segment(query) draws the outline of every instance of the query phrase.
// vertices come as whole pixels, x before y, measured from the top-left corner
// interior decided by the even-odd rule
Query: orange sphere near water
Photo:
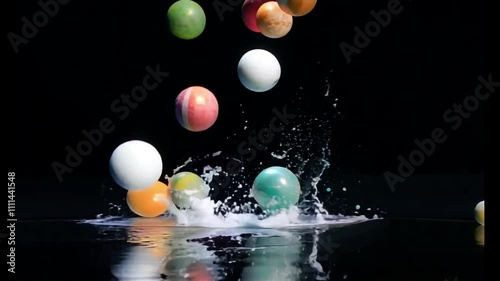
[[[289,33],[292,27],[293,21],[293,17],[282,10],[279,6],[277,2],[271,1],[272,2],[267,2],[261,5],[257,12],[256,16],[257,26],[261,33],[267,37],[272,38],[280,38],[284,36]]]
[[[278,0],[278,1],[280,8],[288,14],[294,16],[303,16],[311,12],[314,8],[317,2],[317,0]]]
[[[142,217],[150,217],[148,218],[156,217],[166,212],[168,208],[167,201],[170,195],[167,185],[159,181],[152,186],[146,189],[142,190],[129,190],[127,193],[127,203],[129,207],[133,212]]]

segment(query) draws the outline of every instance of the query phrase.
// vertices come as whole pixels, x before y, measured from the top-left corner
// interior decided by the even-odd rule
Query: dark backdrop
[[[305,108],[313,115],[324,96],[325,80],[330,81],[330,95],[339,98],[338,106],[341,116],[333,124],[331,165],[337,177],[352,190],[350,200],[366,207],[379,208],[385,216],[472,219],[474,205],[483,199],[484,111],[486,101],[454,132],[443,119],[443,112],[474,92],[480,75],[486,76],[485,6],[482,1],[402,1],[403,12],[392,16],[391,23],[348,63],[339,46],[342,41],[353,45],[356,26],[362,28],[373,19],[369,11],[386,9],[388,1],[337,1],[319,0],[314,12],[294,20],[293,30],[282,39],[270,39],[246,29],[241,20],[239,5],[219,18],[212,1],[198,1],[206,11],[207,25],[203,34],[195,40],[183,41],[170,35],[166,21],[166,13],[172,1],[73,1],[61,6],[59,12],[26,44],[21,44],[15,59],[15,130],[11,128],[15,157],[10,166],[16,173],[17,216],[26,218],[61,217],[68,218],[93,217],[102,210],[103,183],[109,182],[108,159],[114,148],[126,140],[139,138],[154,144],[163,156],[165,172],[170,172],[190,156],[235,148],[230,146],[233,129],[242,127],[245,118],[257,128],[271,118],[272,107],[280,107],[289,102],[301,86],[308,93],[302,98],[313,105]],[[180,90],[192,85],[204,85],[216,94],[220,105],[220,115],[214,127],[204,133],[192,133],[181,128],[175,119],[173,103]],[[252,48],[264,48],[274,53],[282,65],[282,76],[277,86],[267,93],[251,93],[238,82],[236,66],[241,55]],[[383,177],[386,171],[397,172],[399,154],[405,157],[416,148],[413,140],[429,138],[433,129],[443,127],[449,138],[403,183],[398,183],[393,193]],[[74,147],[85,137],[80,132],[97,128],[101,119],[111,117],[117,127],[70,173],[64,174],[62,182],[58,180],[51,166],[54,160],[64,163],[66,145]],[[142,82],[147,65],[157,66],[171,74],[122,122],[109,109],[113,101]],[[14,32],[20,34],[24,16],[30,19],[39,8],[35,1],[17,1]],[[247,110],[242,118],[241,106]]]

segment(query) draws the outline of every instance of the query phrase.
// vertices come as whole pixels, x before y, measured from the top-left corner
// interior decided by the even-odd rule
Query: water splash
[[[281,132],[274,132],[272,140],[256,147],[254,157],[247,157],[236,148],[241,142],[256,136],[258,130],[269,127],[269,122],[259,125],[251,124],[248,117],[244,116],[246,111],[244,105],[240,104],[243,123],[240,133],[232,133],[233,147],[238,153],[231,150],[211,152],[200,156],[191,156],[164,177],[167,181],[176,173],[186,171],[198,173],[210,188],[210,197],[195,203],[193,210],[179,210],[169,201],[171,207],[165,217],[175,217],[179,226],[221,227],[273,227],[314,224],[349,223],[366,220],[364,216],[351,217],[340,214],[330,215],[319,198],[319,191],[324,189],[330,191],[334,182],[329,171],[331,167],[330,160],[331,156],[330,143],[334,122],[340,114],[338,107],[339,101],[327,76],[323,81],[322,98],[314,101],[305,102],[304,97],[312,95],[319,89],[300,87],[286,107],[296,116]],[[288,168],[298,177],[301,185],[301,195],[297,205],[271,216],[261,209],[251,194],[251,186],[258,173],[269,166],[280,166]],[[305,107],[318,107],[315,113],[306,113]],[[116,209],[123,209],[123,202],[111,206]],[[240,135],[244,136],[237,142],[236,140]],[[345,202],[335,201],[341,205]],[[347,187],[342,186],[344,193]],[[238,169],[231,169],[234,165]],[[100,219],[106,216],[101,215]]]

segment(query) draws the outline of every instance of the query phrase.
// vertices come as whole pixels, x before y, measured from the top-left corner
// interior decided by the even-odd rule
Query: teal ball
[[[277,211],[283,209],[287,209],[291,206],[297,204],[300,194],[300,183],[296,175],[286,168],[277,166],[272,166],[261,171],[255,179],[252,186],[252,194],[256,201],[264,210],[271,211]]]

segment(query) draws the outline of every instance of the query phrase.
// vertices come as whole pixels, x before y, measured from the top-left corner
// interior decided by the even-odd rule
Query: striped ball
[[[214,124],[218,116],[219,106],[216,98],[210,90],[200,86],[193,86],[183,90],[177,97],[175,104],[176,113],[176,117],[179,123],[186,129],[194,132],[198,132],[206,130]]]

